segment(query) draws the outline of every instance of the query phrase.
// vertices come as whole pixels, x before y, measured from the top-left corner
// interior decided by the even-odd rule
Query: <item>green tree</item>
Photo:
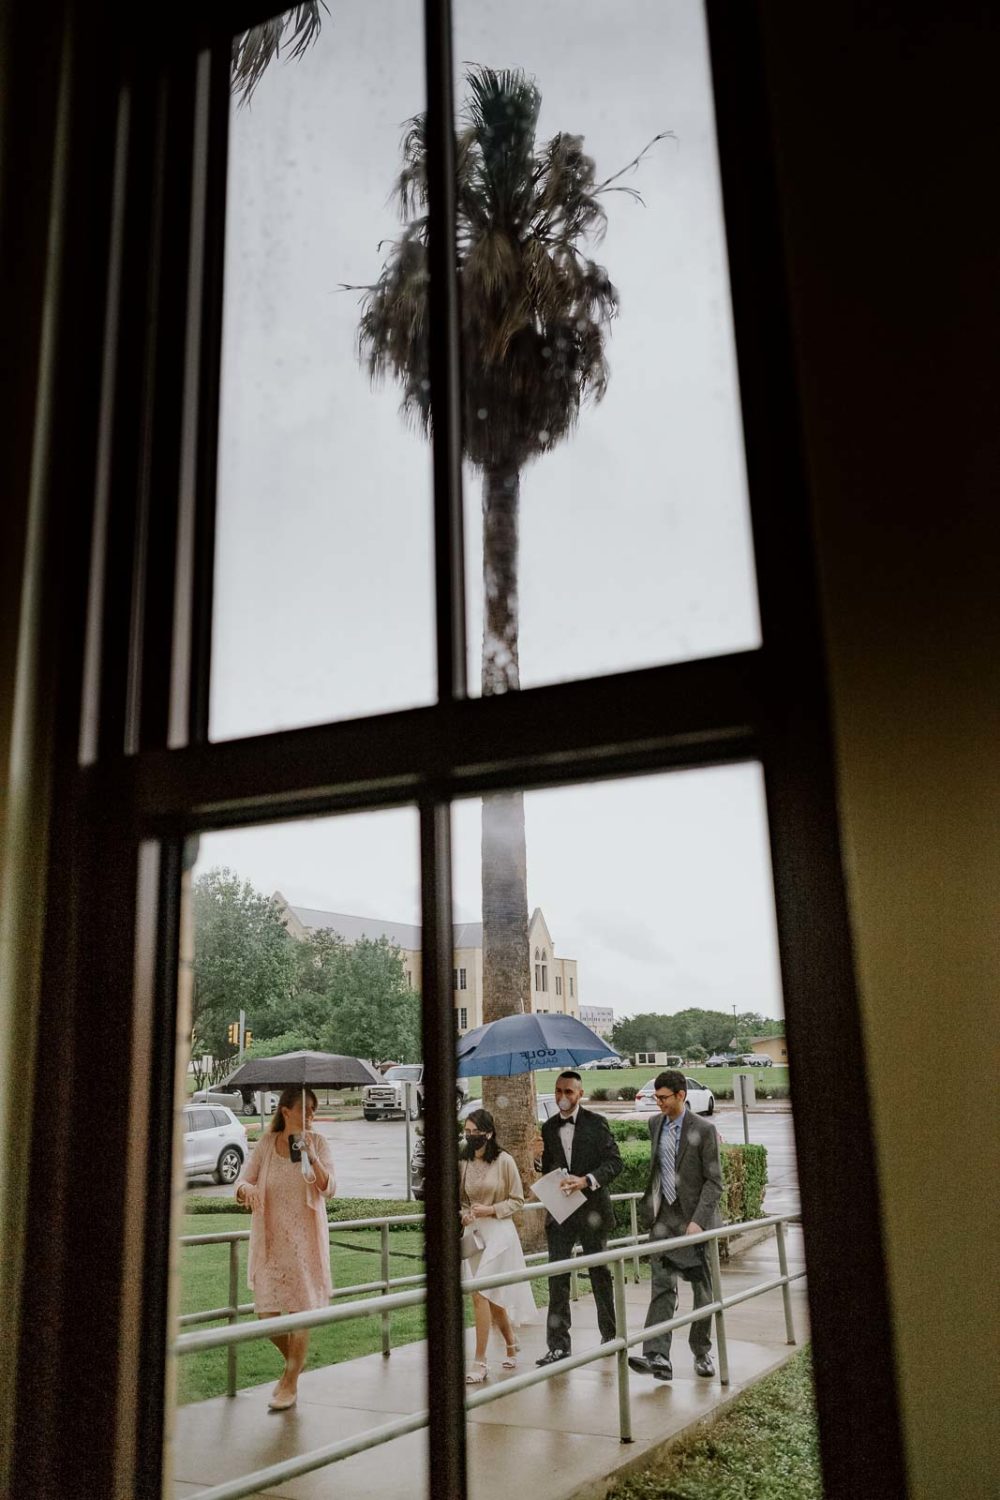
[[[300,947],[300,989],[293,1012],[301,1029],[317,1036],[320,1049],[377,1061],[385,1060],[414,1061],[420,1058],[420,994],[407,987],[406,970],[400,949],[383,937],[377,940],[363,938],[350,945],[337,933],[322,931],[311,935]]]
[[[191,1050],[194,1057],[208,1053],[221,1060],[236,1052],[227,1037],[228,1026],[245,1010],[247,1026],[258,1036],[276,1030],[271,1018],[289,1006],[296,989],[298,970],[294,940],[289,937],[278,906],[231,870],[218,867],[197,878],[193,888],[194,942]]]
[[[456,141],[457,247],[463,367],[462,443],[464,456],[482,475],[484,615],[481,673],[484,696],[519,689],[518,542],[521,471],[571,434],[586,399],[601,400],[609,377],[603,349],[608,326],[617,309],[617,295],[605,269],[587,256],[586,247],[602,233],[606,216],[598,198],[615,187],[616,176],[599,183],[581,136],[561,132],[545,143],[535,140],[542,95],[524,72],[472,67],[465,75],[467,93]],[[404,231],[392,242],[376,283],[364,289],[358,347],[374,382],[389,374],[403,387],[403,413],[429,431],[432,423],[428,357],[428,220],[426,116],[412,118],[403,139],[397,194]],[[531,1009],[524,813],[520,793],[485,797],[482,812],[482,874],[484,1018],[488,1021]],[[527,1182],[533,1177],[532,1144],[536,1131],[533,1077],[484,1080],[484,1102],[501,1118],[503,1136]]]

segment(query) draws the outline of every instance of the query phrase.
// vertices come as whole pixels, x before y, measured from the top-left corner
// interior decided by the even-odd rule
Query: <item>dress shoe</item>
[[[571,1351],[567,1349],[549,1349],[545,1355],[536,1360],[536,1365],[543,1366],[551,1365],[568,1357]]]
[[[716,1371],[710,1355],[706,1354],[696,1359],[694,1363],[694,1370],[696,1375],[705,1378],[711,1378],[715,1376]]]
[[[652,1376],[657,1379],[666,1381],[672,1379],[672,1366],[670,1360],[661,1354],[655,1353],[649,1356],[629,1356],[628,1361],[629,1367],[638,1373]]]

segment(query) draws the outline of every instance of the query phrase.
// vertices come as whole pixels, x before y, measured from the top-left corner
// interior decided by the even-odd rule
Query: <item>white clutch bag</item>
[[[464,1230],[460,1240],[460,1254],[462,1259],[468,1259],[482,1252],[485,1248],[485,1242],[479,1230],[471,1225]]]

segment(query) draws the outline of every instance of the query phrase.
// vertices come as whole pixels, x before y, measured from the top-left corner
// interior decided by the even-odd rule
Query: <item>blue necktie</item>
[[[673,1123],[669,1121],[663,1128],[663,1138],[660,1144],[660,1176],[663,1201],[668,1205],[673,1204],[676,1198],[676,1183],[675,1160],[676,1140]]]

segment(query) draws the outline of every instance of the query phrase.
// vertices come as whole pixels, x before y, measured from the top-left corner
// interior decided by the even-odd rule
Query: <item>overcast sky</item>
[[[412,0],[332,0],[319,42],[303,60],[270,68],[249,109],[234,110],[231,144],[211,733],[218,739],[433,701],[430,458],[426,442],[400,420],[397,389],[372,390],[356,359],[357,298],[338,284],[374,281],[397,222],[390,196],[404,120],[424,106],[421,7]],[[627,181],[641,189],[646,206],[610,194],[608,235],[591,253],[607,267],[622,301],[607,351],[612,375],[605,402],[584,412],[574,437],[525,471],[522,481],[521,667],[524,686],[756,646],[758,633],[722,222],[703,17],[689,0],[507,0],[503,6],[456,3],[456,59],[530,72],[542,91],[541,140],[561,130],[582,134],[602,180],[623,166],[659,131],[671,131]],[[558,951],[580,961],[581,1000],[622,1011],[736,1003],[779,1013],[764,816],[757,770],[741,768],[551,793],[528,798],[529,902],[543,907]],[[415,817],[398,813],[205,838],[203,861],[231,863],[264,889],[281,888],[293,902],[417,921]],[[477,688],[481,603],[478,477],[465,473],[471,687]],[[478,919],[478,807],[455,813],[457,918]]]

